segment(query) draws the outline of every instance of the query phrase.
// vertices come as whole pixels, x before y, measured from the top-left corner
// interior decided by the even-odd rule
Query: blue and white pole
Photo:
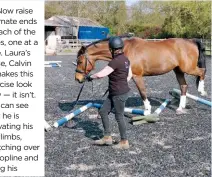
[[[47,132],[50,131],[51,131],[52,127],[45,121],[47,120],[44,120],[44,128]]]
[[[188,93],[186,93],[186,95],[187,97],[196,101],[203,104],[207,105],[211,107],[212,103],[209,101],[198,97],[190,94]],[[181,91],[177,89],[173,89],[173,92],[179,94],[177,95],[181,95]]]
[[[142,115],[149,115],[150,113],[151,112],[140,109],[125,108],[124,107],[124,112],[127,113],[135,114]],[[93,102],[93,107],[98,108],[98,109],[101,108],[102,104],[94,103]]]
[[[45,64],[54,63],[61,63],[63,61],[45,61]]]
[[[45,61],[45,67],[61,67],[61,64],[59,64],[63,61]]]
[[[138,125],[143,123],[154,122],[158,121],[159,120],[158,116],[165,108],[171,101],[170,99],[166,99],[154,112],[155,113],[145,116],[140,116],[134,117],[133,116],[132,121],[137,121],[132,124],[134,125]]]
[[[74,117],[80,114],[89,108],[93,106],[93,104],[91,103],[89,103],[84,106],[76,110],[70,114],[62,118],[56,122],[54,123],[54,127],[58,127],[63,125],[65,123],[72,119]]]
[[[72,65],[73,63],[76,67],[77,65],[77,63],[76,62],[72,62]]]
[[[160,107],[155,110],[154,113],[155,114],[160,114],[170,102],[171,100],[170,99],[166,99],[160,106]]]
[[[56,63],[51,63],[47,65],[44,66],[47,67],[53,67],[51,68],[56,67],[60,67],[62,66]]]

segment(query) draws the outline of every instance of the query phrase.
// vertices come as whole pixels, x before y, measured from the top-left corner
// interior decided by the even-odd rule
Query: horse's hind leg
[[[198,93],[199,91],[202,96],[203,96],[207,95],[207,91],[206,93],[205,88],[204,82],[206,70],[207,69],[203,68],[196,67],[196,68],[188,72],[185,73],[192,75],[197,76],[197,81]]]
[[[177,114],[181,114],[186,112],[183,110],[186,106],[186,97],[187,87],[188,87],[185,79],[184,74],[179,68],[175,68],[174,71],[176,75],[176,77],[180,86],[181,91],[180,102],[179,107],[177,109]]]
[[[139,91],[140,95],[143,100],[144,105],[145,109],[145,110],[149,112],[150,115],[151,112],[151,105],[148,99],[147,98],[146,90],[145,85],[143,79],[143,78],[140,74],[140,76],[133,75],[133,79]]]
[[[198,93],[199,91],[202,96],[206,96],[207,94],[206,90],[205,92],[204,78],[205,80],[206,69],[204,68],[200,68],[196,69],[199,70],[200,75],[198,76],[197,81]]]

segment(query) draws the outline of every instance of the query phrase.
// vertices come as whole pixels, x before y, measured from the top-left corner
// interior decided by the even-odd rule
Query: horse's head
[[[90,73],[90,71],[94,69],[96,60],[101,60],[110,61],[112,58],[110,50],[109,52],[108,40],[111,38],[105,38],[107,39],[102,39],[94,42],[90,44],[87,46],[82,46],[78,52],[77,57],[77,66],[75,76],[75,81],[76,79],[79,83],[83,83],[85,80],[86,75]],[[128,37],[128,35],[124,35],[120,37]]]
[[[92,69],[94,69],[95,64],[94,57],[91,56],[88,52],[87,47],[83,46],[82,46],[80,50],[78,51],[77,58],[77,66],[75,76],[75,80],[79,82],[79,83],[83,83],[85,80],[86,75],[88,75]]]

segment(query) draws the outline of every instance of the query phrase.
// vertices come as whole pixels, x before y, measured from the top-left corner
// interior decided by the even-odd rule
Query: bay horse
[[[143,79],[144,76],[152,76],[161,75],[169,72],[173,70],[175,74],[181,90],[181,94],[179,106],[176,112],[180,114],[185,113],[186,100],[187,84],[184,75],[185,73],[191,75],[196,76],[197,86],[198,90],[202,95],[206,95],[204,87],[204,83],[206,68],[204,53],[204,47],[202,43],[197,39],[192,39],[172,38],[159,41],[149,41],[136,37],[126,37],[126,35],[123,39],[124,43],[123,51],[125,56],[127,56],[130,61],[130,63],[133,75],[132,77],[139,91],[141,97],[144,103],[145,110],[149,111],[151,114],[151,105],[147,98],[147,95],[145,85]],[[79,83],[83,83],[87,74],[91,72],[95,67],[95,61],[100,60],[109,61],[113,59],[109,50],[108,43],[109,38],[101,40],[92,43],[86,46],[82,46],[78,52],[77,57],[77,66],[75,76],[75,80],[79,82]]]

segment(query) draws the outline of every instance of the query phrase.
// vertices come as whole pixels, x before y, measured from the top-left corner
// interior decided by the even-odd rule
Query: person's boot
[[[94,144],[99,145],[112,145],[113,141],[111,136],[104,136],[102,139],[98,140],[95,141]]]
[[[124,149],[129,149],[129,144],[128,140],[122,140],[116,145],[115,145],[111,147],[118,150],[121,149],[119,150]]]

